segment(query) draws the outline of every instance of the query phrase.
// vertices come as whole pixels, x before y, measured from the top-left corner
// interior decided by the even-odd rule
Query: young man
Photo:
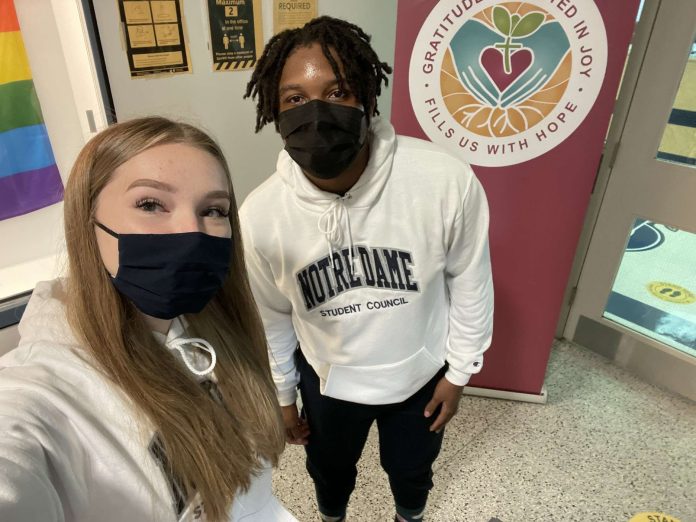
[[[392,68],[379,60],[362,29],[341,20],[321,16],[299,29],[288,30],[270,39],[248,85],[246,96],[257,97],[257,130],[273,121],[286,146],[279,156],[276,173],[248,197],[241,210],[246,256],[253,291],[266,329],[274,377],[290,443],[305,444],[308,471],[315,483],[319,510],[323,521],[343,521],[356,477],[356,467],[372,422],[378,422],[381,462],[388,475],[399,521],[422,520],[432,477],[432,465],[440,450],[444,427],[456,412],[463,385],[482,367],[482,355],[491,342],[493,297],[487,236],[488,210],[484,192],[469,166],[428,142],[396,135],[391,125],[377,116],[377,98]],[[295,407],[297,386],[302,396],[303,416]]]

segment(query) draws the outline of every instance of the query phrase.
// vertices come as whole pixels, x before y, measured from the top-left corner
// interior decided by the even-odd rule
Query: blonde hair
[[[99,369],[127,395],[140,413],[145,415],[159,433],[171,469],[186,491],[200,493],[209,520],[224,520],[238,490],[248,489],[252,476],[261,469],[260,457],[276,465],[284,446],[282,422],[269,367],[267,348],[262,326],[251,292],[245,268],[237,210],[228,166],[218,145],[207,135],[193,126],[158,117],[148,117],[113,125],[92,139],[79,154],[68,181],[65,194],[65,228],[69,265],[67,310],[70,325]],[[115,289],[101,259],[95,235],[94,216],[97,198],[118,166],[151,147],[173,143],[185,144],[208,152],[218,160],[227,176],[231,197],[229,217],[234,245],[228,276],[222,288],[201,313],[186,315],[190,333],[205,339],[215,347],[217,355],[216,375],[222,398],[221,403],[214,399],[167,350],[157,343],[144,319],[131,302]]]

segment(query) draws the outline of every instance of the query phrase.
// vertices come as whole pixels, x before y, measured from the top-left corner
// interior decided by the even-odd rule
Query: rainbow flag
[[[63,186],[53,154],[35,90],[29,65],[14,6],[14,0],[0,0],[0,220],[24,214],[61,201],[63,197]]]

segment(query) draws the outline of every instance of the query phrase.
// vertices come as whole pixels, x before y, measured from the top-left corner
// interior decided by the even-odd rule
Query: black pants
[[[319,505],[325,515],[339,516],[343,513],[354,488],[357,474],[356,465],[360,457],[373,421],[377,421],[378,428],[381,465],[388,475],[391,488],[396,504],[407,509],[418,509],[425,506],[429,492],[432,487],[432,465],[440,451],[444,430],[438,434],[429,431],[429,427],[439,413],[439,409],[428,419],[423,414],[425,407],[432,397],[436,384],[446,371],[444,367],[427,384],[404,402],[386,405],[364,405],[322,396],[319,390],[319,378],[298,349],[296,356],[301,379],[299,387],[303,403],[303,414],[307,419],[311,432],[306,448],[307,460],[307,470],[314,481]]]

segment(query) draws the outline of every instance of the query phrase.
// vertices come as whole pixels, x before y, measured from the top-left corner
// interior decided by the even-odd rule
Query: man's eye
[[[339,89],[334,91],[330,94],[330,98],[338,99],[342,99],[348,96],[348,92]]]
[[[293,104],[299,104],[303,103],[304,99],[302,96],[298,95],[293,95],[287,99],[287,102]]]

